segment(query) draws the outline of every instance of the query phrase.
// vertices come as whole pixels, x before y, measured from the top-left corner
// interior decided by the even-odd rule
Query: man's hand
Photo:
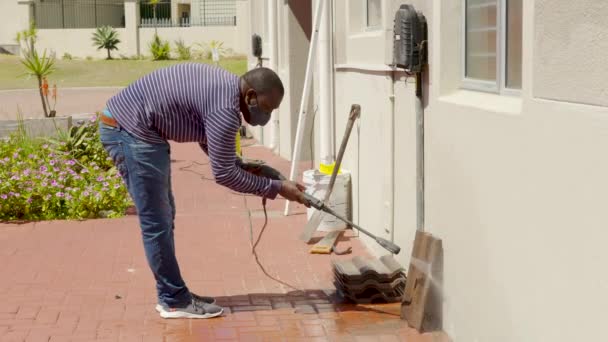
[[[284,180],[286,181],[282,181],[281,188],[279,194],[286,199],[290,201],[295,201],[304,205],[307,207],[311,207],[309,202],[304,195],[303,191],[306,189],[303,185],[292,181],[288,181]]]

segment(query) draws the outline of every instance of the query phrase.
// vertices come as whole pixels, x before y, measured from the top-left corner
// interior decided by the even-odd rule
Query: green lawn
[[[56,70],[49,78],[49,84],[57,84],[58,88],[65,87],[119,86],[125,86],[142,76],[156,69],[187,61],[162,61],[140,60],[58,60],[56,64]],[[37,88],[36,80],[23,75],[25,68],[16,56],[0,55],[0,90],[30,88]],[[219,65],[236,74],[241,75],[247,71],[246,58],[232,58],[221,61]],[[211,61],[201,60],[195,60],[199,63],[211,63]]]

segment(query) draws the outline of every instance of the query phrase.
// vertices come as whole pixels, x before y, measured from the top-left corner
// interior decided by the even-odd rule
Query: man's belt
[[[100,117],[100,121],[109,126],[117,128],[119,127],[117,121],[113,118],[107,116],[103,114],[101,114]]]

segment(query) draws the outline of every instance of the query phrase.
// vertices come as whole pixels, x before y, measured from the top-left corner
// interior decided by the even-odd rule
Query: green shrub
[[[175,41],[177,55],[180,60],[190,60],[192,56],[191,49],[191,47],[186,45],[183,40],[179,39],[180,40]]]
[[[154,38],[149,47],[153,60],[166,60],[170,59],[170,45],[168,41],[164,41],[155,33]]]
[[[196,44],[199,46],[203,49],[203,58],[206,59],[213,59],[213,52],[215,51],[217,55],[218,59],[220,59],[227,56],[228,54],[228,49],[226,49],[223,45],[225,44],[221,41],[216,40],[212,40],[208,43],[204,44]]]
[[[70,54],[66,52],[62,57],[63,60],[73,60],[73,56]]]
[[[81,128],[77,128],[61,139],[51,142],[40,139],[36,140],[27,137],[21,129],[6,141],[0,142],[0,221],[66,219],[81,219],[105,216],[114,217],[122,216],[131,204],[129,196],[116,169],[102,147],[96,130],[98,118],[94,117]]]

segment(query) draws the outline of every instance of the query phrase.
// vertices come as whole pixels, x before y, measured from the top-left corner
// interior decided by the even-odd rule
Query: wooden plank
[[[401,307],[401,318],[407,320],[409,326],[421,332],[436,331],[442,329],[442,296],[443,254],[442,241],[428,233],[418,231],[415,238],[411,260],[407,276],[406,287]]]
[[[329,232],[318,242],[310,249],[310,253],[315,254],[330,254],[336,241],[344,230],[336,230]]]

